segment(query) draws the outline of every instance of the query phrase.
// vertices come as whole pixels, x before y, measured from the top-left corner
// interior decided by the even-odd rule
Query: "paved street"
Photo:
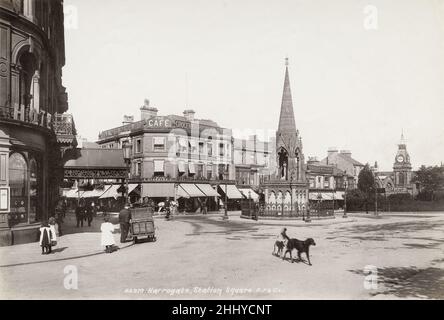
[[[171,221],[156,219],[158,241],[154,243],[128,244],[113,254],[104,254],[100,245],[99,221],[95,221],[94,226],[89,229],[84,227],[81,233],[73,233],[76,228],[67,228],[68,234],[60,238],[56,253],[50,256],[42,256],[37,243],[0,248],[0,298],[15,299],[31,298],[78,299],[82,298],[129,299],[158,299],[162,298],[203,299],[330,299],[389,299],[406,298],[425,299],[444,298],[444,238],[444,213],[422,213],[418,214],[384,214],[379,218],[363,214],[356,214],[344,220],[340,215],[334,220],[313,221],[310,225],[299,221],[286,222],[278,221],[254,221],[239,219],[238,214],[230,216],[230,221],[223,221],[220,215],[194,216],[180,216]],[[288,228],[288,235],[299,239],[314,238],[317,245],[311,248],[312,266],[300,261],[290,263],[271,254],[275,236],[284,225]],[[64,288],[65,266],[74,266],[78,271],[78,290],[68,290]],[[366,289],[364,283],[367,275],[364,268],[371,270],[374,265],[377,269],[377,287]]]

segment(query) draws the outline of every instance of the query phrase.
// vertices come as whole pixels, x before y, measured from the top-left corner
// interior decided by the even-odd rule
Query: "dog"
[[[296,249],[297,251],[298,257],[300,261],[302,261],[301,254],[305,252],[308,262],[309,265],[312,265],[310,259],[309,253],[309,249],[311,245],[315,246],[316,244],[314,240],[315,239],[309,238],[304,241],[303,241],[296,239],[292,239],[288,240],[283,258],[284,261],[287,253],[290,253],[290,257],[292,264],[293,262],[292,251]]]
[[[273,252],[272,254],[278,256],[282,255],[282,254],[284,247],[285,246],[283,241],[276,240],[274,245]],[[278,249],[276,253],[276,248]]]

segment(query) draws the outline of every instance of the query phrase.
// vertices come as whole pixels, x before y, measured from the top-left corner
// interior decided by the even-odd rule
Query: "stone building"
[[[175,115],[158,116],[158,110],[150,105],[147,99],[141,109],[141,120],[134,122],[132,118],[127,116],[122,126],[101,132],[97,143],[103,148],[122,148],[126,142],[131,144],[131,182],[141,184],[141,196],[155,198],[196,198],[215,197],[219,195],[215,190],[224,195],[226,189],[228,199],[241,199],[242,195],[235,185],[235,169],[233,159],[233,147],[232,130],[221,127],[213,120],[197,119],[193,110],[184,110],[183,116]]]
[[[39,222],[53,212],[53,208],[58,196],[58,185],[61,177],[60,150],[54,126],[56,115],[64,113],[68,109],[67,94],[62,84],[62,68],[65,62],[63,0],[0,0],[0,217],[0,244],[15,244],[36,240],[36,230],[39,226]]]
[[[353,189],[357,188],[358,178],[360,171],[364,168],[364,164],[352,158],[352,153],[348,150],[342,150],[340,151],[336,148],[333,147],[329,148],[327,157],[320,161],[321,164],[328,165],[335,165],[339,169],[343,171],[346,175],[354,177],[351,180],[350,178],[348,188]]]

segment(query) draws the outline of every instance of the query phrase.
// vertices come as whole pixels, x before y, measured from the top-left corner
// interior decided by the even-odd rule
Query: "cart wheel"
[[[152,238],[152,242],[156,242],[157,239],[154,235]]]

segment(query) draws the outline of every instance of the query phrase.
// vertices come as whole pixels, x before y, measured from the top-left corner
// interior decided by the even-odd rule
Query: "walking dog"
[[[315,246],[316,244],[314,240],[315,239],[309,238],[304,241],[303,241],[296,239],[292,239],[288,240],[283,258],[284,261],[287,253],[290,253],[290,257],[292,264],[293,262],[292,251],[296,249],[297,251],[298,258],[302,261],[301,254],[305,252],[309,265],[312,265],[310,259],[309,253],[309,249],[311,245]]]

